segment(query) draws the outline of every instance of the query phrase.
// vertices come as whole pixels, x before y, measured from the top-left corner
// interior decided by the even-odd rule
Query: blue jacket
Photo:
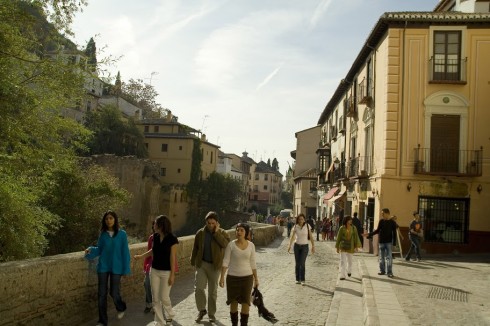
[[[85,255],[85,258],[90,260],[100,256],[97,265],[97,273],[101,273],[110,272],[114,274],[126,275],[130,274],[130,256],[127,235],[124,230],[119,230],[116,236],[111,237],[107,231],[102,232],[100,235],[96,246],[89,247],[89,253]]]

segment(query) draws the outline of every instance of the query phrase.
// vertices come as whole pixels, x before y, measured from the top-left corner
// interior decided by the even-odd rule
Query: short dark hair
[[[240,228],[238,227],[244,228],[245,232],[245,238],[247,238],[250,232],[250,228],[249,224],[240,222],[240,223],[237,224],[236,229]]]
[[[390,214],[390,210],[387,208],[383,208],[382,211],[383,213]]]
[[[218,220],[218,215],[215,211],[212,211],[208,212],[205,218],[205,220],[212,219],[216,220],[217,222]]]

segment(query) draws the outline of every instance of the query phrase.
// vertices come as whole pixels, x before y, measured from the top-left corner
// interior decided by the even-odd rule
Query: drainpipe
[[[403,127],[404,105],[404,95],[405,73],[405,54],[406,34],[406,30],[408,22],[406,21],[403,29],[402,44],[402,49],[401,54],[402,58],[401,62],[402,66],[401,78],[401,94],[400,98],[401,102],[400,111],[400,126],[399,153],[400,157],[399,164],[399,175],[401,175],[403,158],[403,150],[401,145],[403,134]]]

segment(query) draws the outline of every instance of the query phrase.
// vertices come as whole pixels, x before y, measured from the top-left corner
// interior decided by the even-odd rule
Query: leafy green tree
[[[96,72],[97,68],[96,44],[93,38],[91,37],[86,47],[84,52],[87,58],[87,62],[89,71],[94,72]]]
[[[272,162],[272,167],[275,171],[279,171],[279,164],[277,159],[275,157]]]
[[[51,212],[59,216],[57,230],[51,233],[47,237],[49,244],[46,254],[58,254],[82,250],[98,238],[101,218],[107,209],[118,209],[128,202],[130,195],[126,190],[119,188],[117,179],[111,176],[104,168],[94,165],[83,166],[79,164],[73,164],[62,168],[50,171],[48,181],[45,185],[45,192],[41,198],[41,203]]]
[[[149,84],[144,83],[142,79],[131,79],[127,82],[122,84],[121,91],[123,98],[142,108],[143,118],[160,118],[163,114],[164,110],[159,103],[156,102],[156,98],[158,94],[153,86]]]
[[[111,105],[107,105],[99,110],[88,112],[85,121],[85,126],[93,132],[93,136],[89,143],[89,155],[111,153],[120,156],[134,155],[138,157],[147,157],[147,151],[144,142],[144,137],[131,118],[124,119],[119,109],[115,106]]]

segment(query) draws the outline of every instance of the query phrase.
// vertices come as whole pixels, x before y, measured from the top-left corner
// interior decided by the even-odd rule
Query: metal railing
[[[414,174],[421,174],[447,175],[466,176],[482,176],[482,171],[483,150],[482,146],[479,150],[469,150],[447,149],[442,148],[438,149],[417,147],[419,148],[415,148],[415,159]]]
[[[348,176],[349,178],[353,178],[357,177],[358,178],[367,177],[373,173],[373,166],[372,157],[368,156],[359,156],[355,158],[351,158],[348,164]]]
[[[435,82],[444,82],[448,81],[459,82],[466,82],[466,74],[467,58],[461,59],[437,59],[432,56],[429,60],[429,75],[430,81]]]
[[[374,90],[373,83],[372,79],[370,79],[364,78],[359,85],[358,103],[363,104],[367,103],[369,101],[373,98],[373,92]]]

